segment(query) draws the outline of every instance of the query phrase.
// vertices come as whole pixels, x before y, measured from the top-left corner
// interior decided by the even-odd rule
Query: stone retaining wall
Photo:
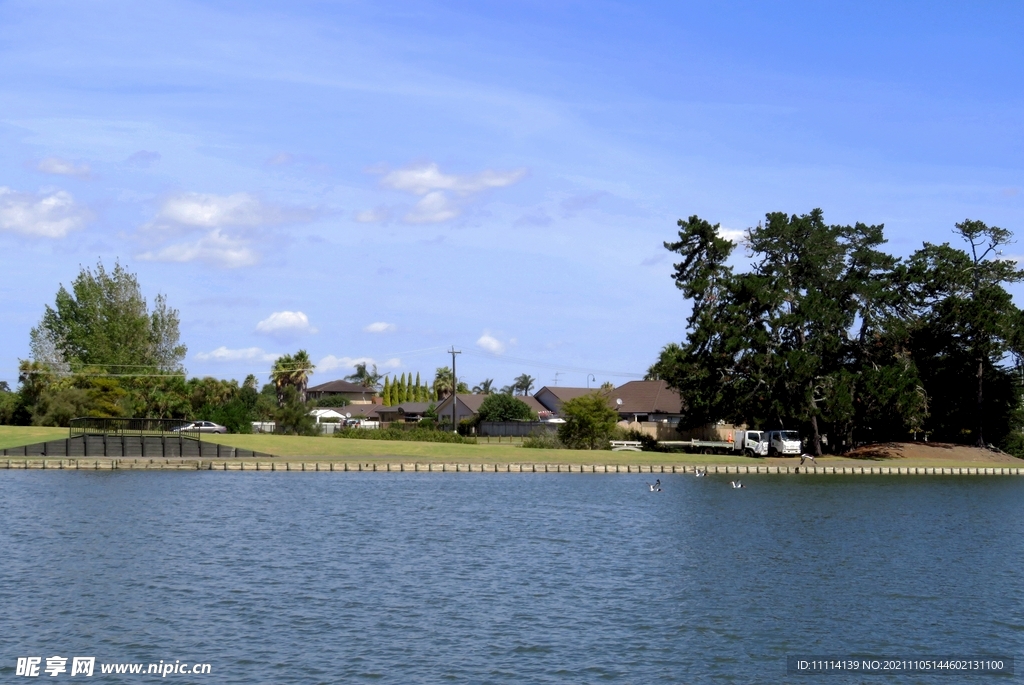
[[[0,469],[71,469],[202,470],[289,471],[412,472],[592,473],[624,473],[647,474],[694,473],[696,468],[706,468],[709,474],[743,475],[756,474],[871,475],[1024,475],[1022,467],[909,467],[887,466],[810,466],[720,465],[604,465],[509,463],[483,464],[471,463],[361,462],[317,461],[253,460],[210,461],[185,459],[91,459],[0,458]]]

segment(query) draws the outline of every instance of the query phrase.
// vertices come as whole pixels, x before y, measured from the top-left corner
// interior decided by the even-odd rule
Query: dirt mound
[[[943,460],[965,462],[1022,464],[1022,460],[1000,451],[956,444],[927,442],[903,442],[901,443],[880,443],[862,446],[843,456],[850,459],[867,460],[872,461],[894,459],[926,460],[930,461]]]

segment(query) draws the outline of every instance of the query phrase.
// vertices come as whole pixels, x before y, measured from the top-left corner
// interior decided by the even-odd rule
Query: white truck
[[[793,430],[783,430],[779,431],[771,431],[767,432],[767,454],[770,456],[800,456],[802,453],[802,446],[798,431]]]
[[[679,447],[705,454],[739,452],[751,457],[758,456],[768,456],[770,449],[766,431],[734,429],[731,435],[731,439],[716,441],[697,440],[679,441],[660,441],[659,444],[672,447]]]

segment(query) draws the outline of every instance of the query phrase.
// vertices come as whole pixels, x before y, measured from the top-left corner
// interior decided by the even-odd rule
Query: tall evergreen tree
[[[947,429],[960,423],[959,416],[971,416],[968,429],[976,446],[986,446],[986,424],[991,426],[997,440],[1004,438],[1011,404],[1015,402],[1012,380],[1001,362],[1020,337],[1021,310],[1013,304],[1012,297],[1004,285],[1024,281],[1024,271],[1018,269],[1015,261],[1001,258],[1001,247],[1011,242],[1012,234],[1007,230],[969,219],[955,225],[956,232],[969,246],[967,251],[953,248],[948,242],[938,245],[927,243],[910,257],[907,270],[917,316],[918,356],[931,372],[934,410]],[[986,386],[992,391],[994,402],[986,402]]]
[[[667,345],[648,377],[664,379],[683,394],[691,426],[723,419],[771,428],[803,428],[809,433],[812,451],[819,455],[826,426],[839,432],[840,441],[849,446],[857,426],[863,426],[869,415],[885,414],[889,431],[918,426],[926,410],[915,366],[906,359],[905,338],[894,325],[901,307],[899,294],[892,296],[897,260],[876,249],[884,242],[881,226],[835,226],[826,224],[820,209],[805,215],[768,214],[764,223],[747,231],[747,249],[754,259],[751,271],[736,274],[727,263],[735,244],[719,236],[719,227],[694,216],[679,222],[679,241],[664,244],[683,258],[675,266],[676,285],[692,303],[685,343]],[[884,387],[889,396],[877,395]]]
[[[391,399],[391,385],[389,376],[385,376],[384,384],[382,392],[382,404],[385,406],[392,406]]]

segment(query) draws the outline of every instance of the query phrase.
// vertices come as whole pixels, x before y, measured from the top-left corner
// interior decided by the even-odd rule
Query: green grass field
[[[795,465],[796,459],[754,459],[741,456],[651,452],[625,452],[522,448],[518,442],[492,442],[488,444],[455,444],[397,441],[341,439],[327,436],[321,437],[282,436],[262,434],[244,435],[204,435],[203,440],[261,452],[287,459],[378,462],[513,463],[592,464],[750,464]],[[1009,459],[1009,463],[982,463],[991,461],[991,454],[981,449],[972,454],[968,448],[969,457],[950,459],[912,458],[890,459],[855,459],[827,456],[820,459],[820,463],[830,465],[881,465],[953,467],[964,466],[1024,466],[1024,460]],[[0,449],[68,437],[68,429],[62,428],[0,426]]]

